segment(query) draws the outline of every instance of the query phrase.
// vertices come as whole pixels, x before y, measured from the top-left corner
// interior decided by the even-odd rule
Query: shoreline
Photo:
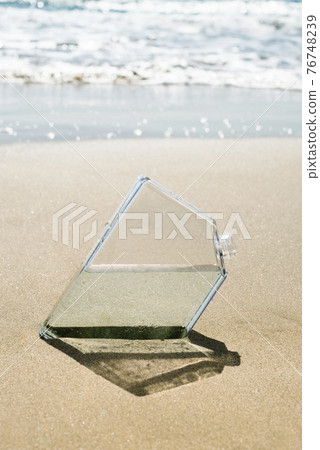
[[[116,140],[120,138],[144,139],[149,138],[217,138],[222,139],[239,137],[244,133],[249,137],[284,136],[301,136],[301,91],[287,91],[246,89],[229,87],[223,88],[213,88],[209,86],[134,86],[84,85],[80,86],[64,85],[15,85],[19,95],[11,86],[1,83],[0,88],[0,96],[2,100],[2,118],[0,124],[0,143],[35,141],[58,141],[62,139],[60,132],[67,140],[82,140],[95,139]],[[248,131],[248,128],[262,113],[263,115]],[[37,112],[26,102],[31,102]]]

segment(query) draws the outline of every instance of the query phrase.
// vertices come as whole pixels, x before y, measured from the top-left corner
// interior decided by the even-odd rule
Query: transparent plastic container
[[[170,339],[182,338],[188,334],[226,278],[223,256],[229,257],[235,252],[230,235],[219,238],[215,221],[209,216],[146,176],[140,176],[135,183],[104,230],[98,241],[51,314],[41,327],[40,336],[46,338]]]

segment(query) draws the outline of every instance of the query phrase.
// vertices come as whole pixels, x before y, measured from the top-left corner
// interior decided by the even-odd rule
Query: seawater
[[[204,301],[208,294],[221,277],[220,269],[216,266],[200,266],[196,268],[149,270],[139,268],[135,271],[125,269],[118,272],[82,271],[78,278],[72,283],[63,296],[49,319],[42,328],[43,333],[59,337],[113,338],[134,339],[148,339],[175,338],[182,337],[187,334],[187,325]]]
[[[299,81],[292,85],[300,74],[301,52],[301,5],[300,1],[270,0],[188,0],[119,1],[97,0],[44,0],[40,1],[0,0],[0,42],[1,74],[11,81],[23,83],[91,83],[161,85],[174,84],[178,85],[205,84],[215,86],[230,86],[264,88],[283,88],[300,89]]]

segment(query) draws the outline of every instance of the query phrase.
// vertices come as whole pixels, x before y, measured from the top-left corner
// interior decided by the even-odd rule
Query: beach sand
[[[201,348],[210,347],[207,352],[190,357],[186,348],[184,358],[170,348],[165,349],[167,357],[155,357],[159,350],[150,348],[141,360],[135,347],[126,349],[119,342],[115,359],[110,348],[93,361],[84,357],[79,348],[70,353],[70,343],[57,349],[38,338],[40,323],[44,321],[92,245],[92,240],[76,250],[52,240],[52,214],[72,202],[97,210],[98,230],[109,219],[122,199],[111,184],[124,195],[139,174],[144,173],[179,195],[231,145],[231,140],[191,140],[183,139],[84,141],[72,143],[56,142],[2,145],[0,149],[2,206],[1,211],[2,238],[1,243],[1,373],[1,398],[2,448],[153,448],[201,448],[300,449],[301,378],[301,141],[297,138],[242,139],[234,145],[182,197],[205,211],[224,213],[224,219],[216,221],[221,233],[232,212],[239,212],[250,234],[251,240],[236,236],[237,256],[227,263],[228,278],[195,327],[193,339]]]

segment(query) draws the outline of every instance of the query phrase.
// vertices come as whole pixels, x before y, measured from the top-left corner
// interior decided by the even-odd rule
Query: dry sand
[[[92,245],[92,240],[77,250],[52,241],[52,214],[71,202],[97,210],[100,231],[122,198],[103,178],[66,143],[14,144],[0,147],[2,204],[1,211],[2,236],[1,243],[1,371],[6,371],[1,377],[2,427],[1,447],[6,448],[194,448],[300,449],[301,377],[301,181],[300,140],[291,138],[244,139],[237,143],[184,195],[185,199],[208,212],[223,212],[226,220],[217,222],[221,231],[231,212],[240,212],[252,239],[237,238],[238,255],[227,264],[229,275],[221,290],[195,327],[194,341],[202,348],[209,347],[207,354],[179,357],[179,350],[166,349],[166,359],[155,356],[159,350],[149,349],[149,355],[139,358],[139,350],[116,348],[117,359],[108,348],[99,360],[86,359],[79,349],[71,353],[65,348],[58,349],[37,338],[40,324],[46,317]],[[144,173],[179,194],[228,147],[231,140],[164,140],[106,141],[77,142],[73,144],[90,163],[120,191],[125,193],[139,174]]]

